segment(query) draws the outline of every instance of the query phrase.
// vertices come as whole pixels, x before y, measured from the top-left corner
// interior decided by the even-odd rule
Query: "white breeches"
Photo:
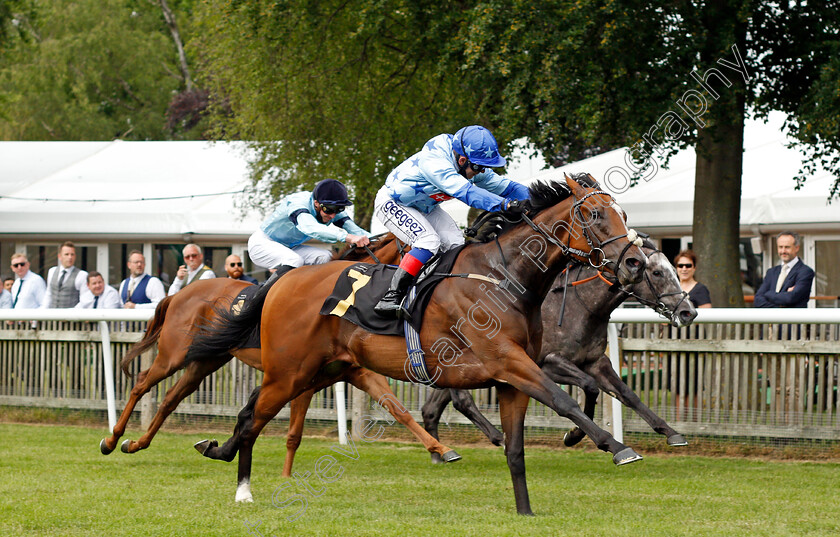
[[[414,248],[421,248],[436,253],[440,250],[446,251],[464,243],[464,237],[462,231],[457,225],[451,216],[438,206],[427,215],[413,208],[402,205],[394,201],[383,186],[375,198],[375,215],[398,239],[409,244]]]
[[[324,249],[306,245],[301,245],[291,248],[273,240],[262,231],[258,229],[248,240],[248,256],[257,266],[269,269],[282,265],[289,265],[295,267],[325,263],[331,260],[332,253]]]

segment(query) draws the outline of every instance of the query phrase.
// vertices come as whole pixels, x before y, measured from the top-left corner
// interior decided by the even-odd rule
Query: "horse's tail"
[[[172,298],[171,296],[167,296],[159,302],[155,310],[154,317],[150,320],[143,338],[135,344],[121,360],[121,368],[124,374],[130,378],[132,376],[129,370],[129,366],[134,359],[157,342],[164,324],[167,311]]]
[[[247,301],[238,314],[233,314],[227,304],[217,304],[214,308],[215,319],[206,322],[196,327],[197,331],[187,352],[185,359],[185,366],[196,360],[212,358],[221,358],[230,355],[230,350],[242,347],[248,340],[253,330],[259,326],[262,311],[267,294],[276,281],[292,267],[284,269],[278,269],[260,288],[252,298]]]

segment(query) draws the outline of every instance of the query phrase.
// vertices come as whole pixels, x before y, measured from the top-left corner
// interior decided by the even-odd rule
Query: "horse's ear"
[[[565,179],[568,186],[575,197],[581,197],[584,195],[585,189],[577,182],[573,179],[569,175],[564,173]]]

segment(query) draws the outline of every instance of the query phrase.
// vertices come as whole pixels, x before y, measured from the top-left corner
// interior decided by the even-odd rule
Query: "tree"
[[[386,0],[328,1],[294,0],[282,3],[258,0],[210,0],[199,11],[200,32],[187,48],[200,61],[201,84],[210,89],[218,137],[252,140],[259,156],[253,164],[255,188],[252,200],[256,204],[302,188],[310,188],[319,180],[329,176],[351,183],[356,220],[367,226],[370,222],[373,198],[392,167],[418,150],[427,139],[441,132],[455,132],[461,125],[475,122],[472,83],[449,65],[440,65],[440,49],[451,45],[450,33],[460,24],[463,10],[448,2]],[[219,103],[226,103],[230,109],[219,109]]]
[[[37,4],[38,11],[36,21],[8,39],[10,47],[0,53],[0,94],[5,95],[7,122],[0,124],[0,140],[108,140],[116,138],[138,140],[170,138],[165,115],[169,101],[185,84],[179,73],[178,55],[170,39],[159,4],[141,0],[57,0]]]
[[[462,37],[463,63],[468,70],[484,72],[479,111],[509,137],[524,133],[551,161],[585,157],[584,148],[628,146],[634,159],[624,175],[617,173],[619,189],[629,186],[629,175],[654,181],[658,165],[653,156],[668,156],[689,144],[697,147],[693,243],[701,259],[700,276],[709,285],[715,305],[743,306],[738,256],[741,163],[744,117],[749,112],[761,117],[773,109],[786,112],[801,141],[810,144],[813,157],[838,164],[832,153],[840,147],[838,79],[838,38],[840,11],[837,2],[776,2],[740,0],[645,2],[633,0],[530,3],[518,1],[492,0],[473,7],[469,32]]]

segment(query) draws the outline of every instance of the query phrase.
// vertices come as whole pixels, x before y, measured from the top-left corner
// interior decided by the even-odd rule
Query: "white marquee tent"
[[[182,239],[185,234],[193,234],[196,239],[245,239],[257,227],[263,215],[251,210],[244,217],[235,205],[236,193],[247,185],[246,147],[240,143],[174,142],[0,142],[0,237],[66,235],[79,239],[86,236]],[[801,156],[797,150],[786,148],[781,115],[773,114],[768,124],[750,120],[746,126],[741,220],[744,233],[772,232],[785,227],[840,230],[840,203],[828,204],[826,199],[833,177],[827,170],[810,177],[803,188],[795,191],[793,177],[799,169]],[[695,151],[688,149],[674,157],[668,170],[661,169],[649,180],[616,195],[634,227],[655,233],[691,234]],[[620,182],[605,183],[604,172],[615,166],[624,166],[625,150],[618,150],[541,173],[541,159],[514,158],[509,168],[510,177],[526,183],[532,178],[560,178],[564,172],[589,172],[606,185]],[[451,200],[445,207],[462,223],[466,220],[466,206]],[[111,201],[58,201],[74,199]],[[383,230],[374,224],[374,232]]]

